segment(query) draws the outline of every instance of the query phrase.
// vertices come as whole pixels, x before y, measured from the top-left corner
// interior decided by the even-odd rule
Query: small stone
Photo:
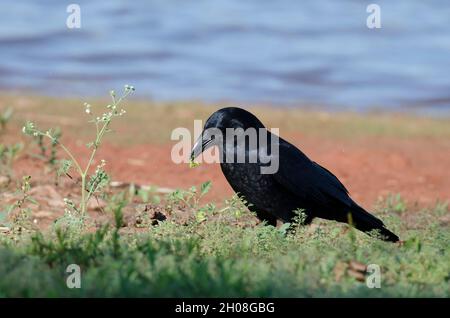
[[[102,199],[93,197],[93,198],[90,199],[87,205],[87,208],[90,210],[98,211],[102,211],[107,205],[105,201]]]
[[[140,214],[144,212],[148,211],[147,206],[146,204],[139,204],[135,207],[135,211]]]
[[[365,274],[355,270],[351,269],[350,268],[347,272],[349,276],[354,277],[357,281],[364,282],[365,280]]]
[[[350,268],[360,272],[366,272],[366,265],[356,261],[354,261],[353,260],[349,262],[349,266]]]
[[[8,227],[0,227],[0,233],[6,233],[10,231],[10,228]]]
[[[49,218],[53,217],[53,213],[52,212],[44,211],[39,211],[35,213],[34,212],[34,217],[39,219],[40,218]]]
[[[8,177],[4,176],[0,176],[0,187],[5,187],[9,184],[10,180]]]
[[[367,269],[366,265],[356,261],[353,260],[348,263],[349,267],[348,272],[347,270],[348,275],[353,277],[357,280],[361,282],[365,281],[365,276]]]

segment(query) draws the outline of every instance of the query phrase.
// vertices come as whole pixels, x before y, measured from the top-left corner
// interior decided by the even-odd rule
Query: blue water
[[[450,112],[450,0],[398,0],[394,1],[332,0],[273,1],[255,0],[222,0],[88,1],[72,0],[81,6],[81,29],[67,29],[66,22],[68,1],[48,0],[1,0],[0,37],[0,91],[24,91],[57,96],[104,96],[112,88],[118,89],[124,84],[133,84],[137,89],[137,96],[162,100],[197,99],[209,101],[232,101],[244,104],[269,103],[276,105],[316,105],[333,109],[347,108],[365,110],[373,107]],[[366,28],[366,6],[373,1],[381,6],[381,29],[373,30]]]

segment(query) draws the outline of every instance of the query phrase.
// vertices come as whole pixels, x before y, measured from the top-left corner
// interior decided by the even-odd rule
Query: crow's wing
[[[309,202],[320,206],[341,207],[345,206],[351,208],[354,204],[353,200],[348,196],[348,191],[340,181],[329,171],[318,164],[310,160],[307,156],[294,146],[285,141],[280,139],[278,159],[279,159],[279,169],[274,175],[275,180],[282,186],[304,202]]]
[[[399,240],[398,236],[386,229],[382,221],[366,211],[357,204],[349,197],[347,189],[344,186],[331,172],[311,160],[297,148],[285,141],[280,139],[279,156],[279,167],[278,172],[274,174],[274,178],[279,184],[292,193],[302,202],[309,206],[325,210],[321,213],[327,213],[329,217],[339,220],[346,218],[348,213],[352,214],[354,225],[359,229],[366,232],[376,229],[380,231],[385,240],[395,242]]]

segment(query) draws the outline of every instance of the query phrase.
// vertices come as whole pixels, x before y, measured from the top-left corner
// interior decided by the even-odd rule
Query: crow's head
[[[264,128],[264,126],[258,118],[249,112],[243,109],[235,107],[226,107],[228,108],[223,108],[215,112],[209,117],[204,126],[202,133],[195,143],[191,153],[191,159],[194,159],[207,149],[215,145],[219,146],[226,134],[228,128],[246,130],[250,128],[258,129],[260,128]],[[220,141],[217,135],[222,135],[223,137]]]

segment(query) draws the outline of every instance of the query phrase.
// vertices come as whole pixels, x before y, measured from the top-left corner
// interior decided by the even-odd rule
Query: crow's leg
[[[276,227],[277,223],[277,218],[274,216],[264,211],[254,211],[257,215],[258,219],[259,219],[262,221],[266,221],[267,225],[271,225],[275,227]]]

